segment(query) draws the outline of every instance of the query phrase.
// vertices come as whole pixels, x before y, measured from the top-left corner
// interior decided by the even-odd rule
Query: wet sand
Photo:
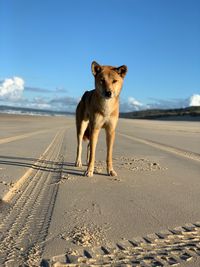
[[[1,233],[0,254],[0,266],[19,266],[23,264],[29,266],[39,266],[42,260],[43,266],[87,266],[93,265],[122,266],[127,263],[131,266],[165,266],[176,262],[183,266],[198,266],[200,250],[199,244],[200,240],[200,209],[199,205],[200,197],[200,122],[128,120],[121,119],[118,125],[114,150],[114,166],[119,176],[112,177],[106,176],[105,159],[106,149],[104,132],[101,133],[97,148],[95,174],[93,178],[84,177],[83,173],[86,167],[78,168],[74,167],[76,148],[76,137],[74,117],[43,117],[8,115],[0,115],[0,194],[1,200],[0,229]],[[84,152],[83,163],[86,156]]]

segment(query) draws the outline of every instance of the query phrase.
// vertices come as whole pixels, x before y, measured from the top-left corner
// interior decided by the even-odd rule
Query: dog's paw
[[[91,177],[93,176],[93,171],[87,170],[84,174],[84,176]]]
[[[113,170],[109,170],[108,173],[109,176],[117,176],[117,173]]]
[[[82,162],[80,161],[76,161],[75,164],[76,167],[82,167]]]

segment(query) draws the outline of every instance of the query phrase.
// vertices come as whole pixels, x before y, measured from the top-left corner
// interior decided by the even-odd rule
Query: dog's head
[[[124,65],[119,67],[107,66],[103,66],[98,64],[97,62],[93,61],[92,64],[91,69],[92,67],[92,72],[95,78],[95,87],[97,91],[100,96],[105,98],[106,99],[110,99],[119,96],[123,83],[124,78],[127,72],[127,66]]]

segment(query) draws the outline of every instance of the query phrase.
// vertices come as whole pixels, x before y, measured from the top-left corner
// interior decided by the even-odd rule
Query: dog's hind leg
[[[77,131],[77,153],[75,165],[78,167],[81,167],[82,165],[81,154],[82,156],[82,145],[83,137],[88,125],[89,121],[85,120],[82,120],[80,124],[79,126],[78,124]]]

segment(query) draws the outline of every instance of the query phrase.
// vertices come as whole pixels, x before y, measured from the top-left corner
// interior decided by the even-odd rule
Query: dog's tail
[[[89,126],[88,126],[85,131],[84,133],[83,140],[86,141],[88,140],[89,142],[90,138],[90,133]]]

